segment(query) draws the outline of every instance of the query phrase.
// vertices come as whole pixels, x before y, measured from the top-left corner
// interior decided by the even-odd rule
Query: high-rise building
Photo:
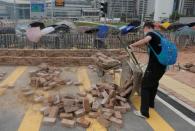
[[[178,12],[183,15],[186,16],[195,16],[195,0],[178,0],[179,2],[179,8]]]
[[[153,19],[154,15],[155,4],[155,0],[137,0],[137,13],[139,18],[141,19],[143,17],[145,19]]]
[[[125,16],[127,18],[133,18],[137,16],[136,7],[136,1],[138,0],[107,0],[108,4],[108,18],[121,18],[121,16]]]
[[[170,16],[173,12],[174,2],[174,0],[156,0],[155,4],[155,8],[154,19],[156,21],[160,21],[164,20],[169,19]]]

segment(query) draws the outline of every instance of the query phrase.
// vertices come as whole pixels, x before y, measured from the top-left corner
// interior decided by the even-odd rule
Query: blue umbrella
[[[136,27],[129,24],[130,25],[123,26],[118,29],[121,31],[121,34],[127,34],[135,29]]]

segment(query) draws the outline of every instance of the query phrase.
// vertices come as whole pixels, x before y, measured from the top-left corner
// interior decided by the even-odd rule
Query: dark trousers
[[[159,85],[159,81],[165,72],[166,68],[167,67],[160,65],[159,67],[159,64],[149,64],[146,70],[142,81],[141,94],[141,111],[142,115],[147,116],[145,117],[149,117],[149,107],[155,108],[154,107],[154,100],[157,93],[157,89]]]

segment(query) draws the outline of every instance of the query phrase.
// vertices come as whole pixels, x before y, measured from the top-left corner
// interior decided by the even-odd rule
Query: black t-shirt
[[[161,40],[159,36],[152,32],[150,32],[145,36],[150,36],[152,38],[149,43],[149,44],[154,50],[158,55],[161,51],[161,43],[160,42]],[[149,59],[149,63],[147,64],[151,65],[151,64],[156,66],[160,65],[158,66],[162,66],[162,64],[160,64],[157,58],[151,49],[150,50]]]

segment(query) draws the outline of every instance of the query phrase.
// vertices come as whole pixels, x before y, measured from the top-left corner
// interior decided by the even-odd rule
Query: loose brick
[[[96,99],[92,104],[92,110],[95,111],[99,111],[97,110],[101,107],[101,103]]]
[[[46,125],[54,125],[56,122],[56,118],[44,117],[43,119],[43,123]]]
[[[106,128],[108,128],[110,125],[110,121],[106,120],[105,118],[99,117],[98,116],[97,120],[100,124]]]
[[[108,120],[109,120],[109,119],[112,115],[114,113],[110,112],[104,112],[102,115],[102,117]]]
[[[24,92],[23,95],[25,96],[30,96],[34,94],[35,93],[31,90],[27,92]]]
[[[89,112],[91,109],[90,103],[88,98],[86,96],[83,100],[83,108],[85,112]]]
[[[105,90],[101,93],[104,98],[108,97],[108,94]]]
[[[83,118],[77,118],[77,120],[76,120],[78,124],[79,125],[84,128],[88,128],[90,125],[90,121],[89,121],[82,117]]]
[[[99,115],[99,113],[97,112],[89,112],[88,116],[91,118],[97,118]]]
[[[116,99],[120,100],[124,102],[127,102],[127,99],[120,96],[116,96]]]
[[[122,119],[122,115],[119,111],[115,111],[114,114],[115,117],[119,119]]]
[[[114,110],[117,111],[121,112],[122,113],[126,113],[127,112],[127,108],[124,106],[114,106]]]
[[[129,103],[125,103],[124,106],[125,106],[127,111],[130,111],[131,109],[131,107]]]
[[[107,104],[109,100],[109,96],[108,96],[104,98],[101,103],[103,105]]]
[[[74,118],[72,113],[60,113],[60,119],[71,119],[72,120]]]
[[[76,86],[82,86],[84,84],[81,82],[74,82],[73,84]]]
[[[52,108],[51,106],[51,109],[49,113],[49,117],[52,118],[56,118],[58,114],[59,108],[57,106],[53,106]]]
[[[62,125],[62,126],[71,128],[75,127],[76,122],[75,121],[75,120],[62,119],[61,123]]]
[[[102,108],[101,111],[104,112],[114,113],[114,110],[106,108]]]
[[[87,93],[83,92],[78,92],[77,95],[81,97],[86,97],[87,95]]]
[[[84,109],[80,109],[74,112],[74,113],[76,117],[80,117],[84,115],[85,115],[85,110]]]
[[[125,90],[125,91],[120,93],[120,96],[124,97],[129,94],[132,90],[132,87],[129,87],[129,88]]]
[[[92,91],[91,89],[91,93],[93,97],[98,97],[99,94],[98,91],[93,89]]]
[[[74,112],[80,109],[79,108],[79,107],[75,105],[73,106],[65,106],[64,109],[66,113],[69,113]]]
[[[114,123],[117,127],[122,127],[123,125],[123,121],[114,117],[111,117],[109,120]]]

